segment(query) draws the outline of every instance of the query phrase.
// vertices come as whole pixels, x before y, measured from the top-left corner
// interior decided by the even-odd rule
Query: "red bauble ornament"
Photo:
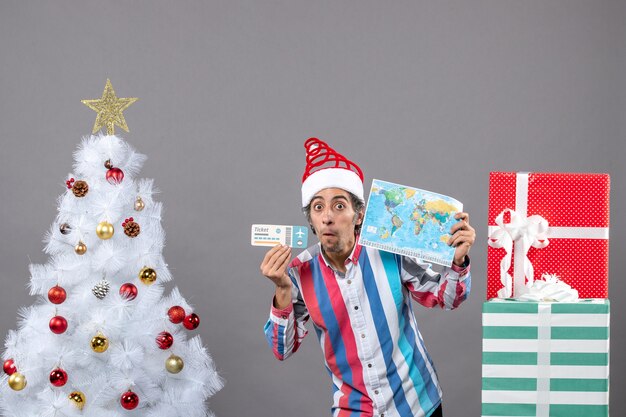
[[[121,169],[117,168],[113,167],[115,168],[108,169],[106,173],[106,178],[109,183],[113,185],[119,184],[123,181],[124,175],[123,171]]]
[[[168,311],[169,320],[173,323],[178,324],[182,322],[184,320],[185,316],[185,310],[180,306],[172,306]]]
[[[138,289],[137,288],[134,284],[130,283],[124,283],[120,288],[119,293],[122,297],[128,299],[126,300],[131,300],[135,299],[138,293]]]
[[[173,336],[168,332],[163,331],[165,332],[158,333],[160,334],[156,337],[157,346],[158,344],[159,348],[164,350],[169,349],[172,345],[174,341]]]
[[[4,363],[3,367],[4,371],[7,375],[11,375],[17,371],[17,368],[14,363],[13,359],[7,359]]]
[[[192,330],[196,329],[199,325],[200,324],[200,320],[199,316],[194,313],[191,314],[186,316],[184,319],[183,323],[184,327],[188,329],[188,330]]]
[[[60,316],[55,316],[50,320],[49,325],[51,331],[56,334],[60,334],[64,333],[67,329],[68,325],[67,321],[64,317]]]
[[[66,291],[61,287],[57,285],[53,287],[48,291],[48,297],[50,301],[54,304],[59,304],[63,303],[66,299]]]
[[[58,368],[51,371],[49,379],[51,384],[56,387],[61,387],[65,385],[68,377],[66,372],[62,369]]]
[[[120,402],[123,408],[127,410],[132,410],[136,408],[138,406],[139,402],[139,397],[134,392],[130,391],[130,390],[121,395]]]

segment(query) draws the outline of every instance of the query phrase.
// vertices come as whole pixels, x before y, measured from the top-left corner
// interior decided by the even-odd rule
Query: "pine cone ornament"
[[[72,182],[72,186],[71,187],[72,191],[75,196],[80,198],[85,196],[88,193],[89,189],[88,183],[82,180],[77,180],[79,181]]]
[[[122,224],[123,228],[124,228],[124,232],[128,237],[133,238],[138,236],[140,232],[140,225],[134,221],[133,217],[126,219],[125,220]]]
[[[103,299],[108,293],[110,289],[110,283],[105,279],[104,279],[99,282],[93,287],[92,292],[98,299]]]

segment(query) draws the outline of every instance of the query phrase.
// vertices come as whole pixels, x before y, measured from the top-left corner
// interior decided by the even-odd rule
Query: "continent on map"
[[[389,190],[380,189],[378,193],[384,195],[385,199],[385,206],[389,212],[393,214],[392,210],[397,206],[404,202],[402,189],[396,188]]]
[[[443,200],[434,200],[426,202],[425,206],[427,211],[433,214],[437,219],[440,223],[444,223],[448,221],[451,213],[456,212],[457,208],[453,205]]]
[[[431,221],[438,226],[441,232],[444,232],[444,225],[450,218],[450,213],[457,210],[454,206],[442,200],[426,201],[425,199],[421,199],[418,203],[415,203],[413,211],[411,215],[411,219],[414,223],[414,234],[418,235],[427,221]]]
[[[399,216],[394,214],[391,219],[392,225],[391,235],[393,236],[394,233],[402,226],[404,222],[402,220]]]
[[[393,188],[389,190],[379,189],[378,193],[384,196],[385,199],[384,204],[386,209],[391,215],[391,232],[386,229],[379,236],[384,239],[395,234],[396,231],[401,228],[404,222],[400,216],[394,209],[405,202],[405,198],[410,199],[415,194],[415,190],[408,189],[401,187],[399,188]]]

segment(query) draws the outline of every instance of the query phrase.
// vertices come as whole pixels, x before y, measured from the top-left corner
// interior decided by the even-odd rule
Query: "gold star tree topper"
[[[80,101],[93,110],[97,112],[97,116],[92,133],[95,134],[104,126],[106,126],[108,135],[114,135],[115,124],[127,132],[129,132],[129,130],[122,112],[139,98],[118,98],[115,93],[109,79],[108,78],[101,99],[83,100]]]

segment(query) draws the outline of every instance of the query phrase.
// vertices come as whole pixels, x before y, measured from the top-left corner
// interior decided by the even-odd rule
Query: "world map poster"
[[[447,245],[447,241],[451,237],[449,230],[458,221],[453,216],[463,210],[463,204],[451,197],[415,188],[373,179],[359,241],[361,245],[416,258],[448,267],[452,264],[455,248]]]

